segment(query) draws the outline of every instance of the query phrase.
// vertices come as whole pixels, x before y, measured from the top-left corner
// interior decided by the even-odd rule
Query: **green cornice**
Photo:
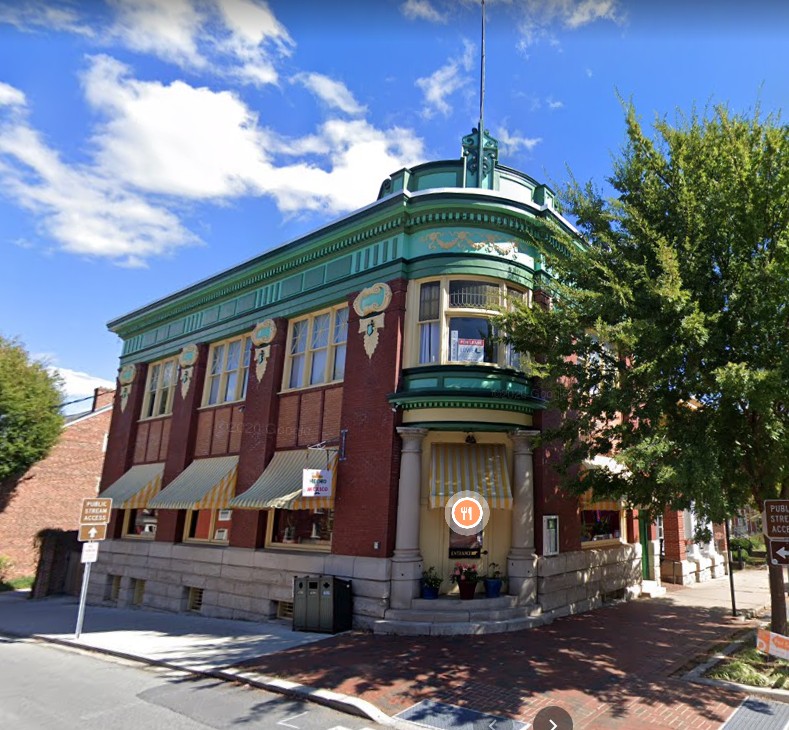
[[[405,411],[454,408],[488,410],[531,414],[535,411],[545,407],[537,402],[528,402],[494,397],[485,393],[470,393],[459,396],[455,394],[451,395],[435,392],[431,393],[407,394],[395,394],[389,397],[389,402]]]
[[[462,271],[464,258],[469,272],[477,271],[483,260],[491,275],[531,286],[533,273],[531,265],[479,251],[407,250],[412,235],[443,228],[483,229],[517,242],[522,251],[525,243],[534,260],[534,269],[540,269],[538,242],[562,255],[568,251],[559,238],[573,234],[549,208],[532,206],[476,189],[458,189],[394,194],[343,219],[110,322],[107,326],[124,339],[124,358],[140,359],[176,346],[178,342],[240,326],[242,320],[255,319],[255,313],[281,317],[294,306],[278,306],[295,298],[300,302],[315,301],[315,290],[326,296],[344,281],[347,293],[370,283],[370,275],[383,276],[394,267],[401,273],[409,271],[409,263],[432,258],[444,268],[452,256],[451,268]],[[413,270],[425,270],[420,263]]]

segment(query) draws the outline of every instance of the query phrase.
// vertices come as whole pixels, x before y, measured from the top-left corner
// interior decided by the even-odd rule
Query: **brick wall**
[[[9,578],[35,574],[38,559],[36,537],[40,531],[51,529],[74,530],[78,527],[82,499],[97,494],[105,454],[103,449],[111,418],[111,410],[106,409],[81,418],[65,426],[57,443],[47,457],[36,464],[21,478],[0,485],[0,554],[9,557],[13,563]],[[112,398],[112,392],[102,391],[93,400],[102,403]]]
[[[677,562],[686,559],[684,517],[682,512],[672,511],[667,510],[664,514],[664,552],[666,560]]]
[[[351,306],[349,317],[347,354],[342,403],[341,427],[347,429],[347,460],[339,463],[334,534],[332,541],[332,552],[337,554],[377,557],[391,556],[394,546],[400,454],[400,440],[394,428],[399,425],[399,414],[392,411],[386,396],[396,391],[400,375],[405,308],[406,280],[388,281],[393,293],[392,301],[385,313],[383,329],[379,330],[378,346],[370,359],[364,350],[363,335],[359,333],[359,318]],[[348,298],[351,305],[355,294]]]

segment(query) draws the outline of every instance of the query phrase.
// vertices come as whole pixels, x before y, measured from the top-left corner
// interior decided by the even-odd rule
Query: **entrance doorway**
[[[645,516],[638,515],[639,540],[642,548],[641,564],[642,568],[642,577],[645,581],[650,579],[650,567],[649,563],[650,559],[650,547],[649,530],[650,524]]]

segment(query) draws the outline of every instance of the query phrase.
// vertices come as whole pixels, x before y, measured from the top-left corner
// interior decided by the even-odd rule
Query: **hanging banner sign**
[[[331,470],[303,469],[302,497],[331,497],[333,485],[333,473]]]

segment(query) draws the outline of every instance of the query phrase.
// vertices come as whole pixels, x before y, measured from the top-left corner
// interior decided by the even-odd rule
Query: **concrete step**
[[[413,599],[411,603],[411,609],[467,612],[483,605],[487,609],[503,609],[517,607],[518,596],[503,595],[497,598],[485,598],[484,594],[479,594],[469,601],[463,600],[456,596],[442,596],[437,599]]]
[[[540,606],[523,606],[521,607],[486,610],[482,607],[466,611],[448,610],[388,609],[385,614],[385,618],[400,621],[423,622],[443,622],[441,623],[468,621],[501,621],[539,615],[541,611]]]

